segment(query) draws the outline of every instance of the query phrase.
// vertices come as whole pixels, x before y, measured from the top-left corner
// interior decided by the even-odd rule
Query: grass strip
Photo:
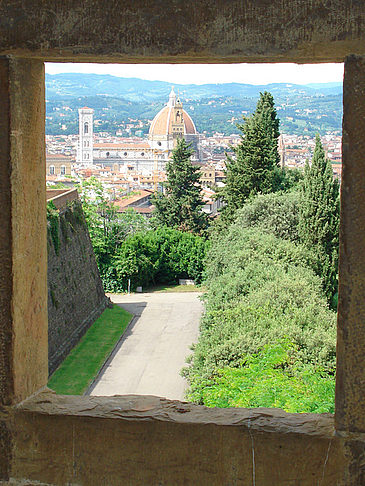
[[[90,385],[125,330],[133,316],[129,312],[114,304],[112,308],[107,308],[88,330],[77,345],[73,349],[62,363],[52,375],[47,386],[59,394],[72,395],[82,395]]]

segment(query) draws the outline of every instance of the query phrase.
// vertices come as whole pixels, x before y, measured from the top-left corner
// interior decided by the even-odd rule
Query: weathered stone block
[[[365,135],[365,58],[350,57],[345,63],[343,137],[343,162],[341,196],[341,218],[340,241],[338,325],[337,346],[336,416],[336,426],[339,430],[365,433],[365,275]]]

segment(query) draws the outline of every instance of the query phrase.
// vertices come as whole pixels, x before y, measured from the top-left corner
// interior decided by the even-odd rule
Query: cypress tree
[[[166,167],[167,181],[165,185],[165,195],[156,194],[152,200],[156,207],[154,213],[158,224],[175,228],[183,231],[187,231],[198,234],[202,234],[207,227],[208,223],[206,214],[202,212],[202,207],[204,203],[202,199],[199,168],[192,165],[190,158],[193,151],[183,138],[178,139],[176,148],[172,151],[172,159],[167,163]]]
[[[227,156],[226,167],[226,183],[220,194],[225,204],[221,212],[224,221],[229,222],[233,220],[236,210],[242,207],[248,198],[259,193],[265,194],[279,190],[281,181],[280,158],[278,151],[279,121],[275,108],[273,96],[267,92],[263,92],[260,96],[255,112],[249,117],[244,118],[244,123],[236,125],[242,131],[241,140],[238,146],[232,148],[234,153],[233,157]]]
[[[306,162],[303,181],[301,187],[301,203],[299,219],[299,234],[302,241],[306,246],[315,250],[318,257],[319,267],[318,272],[322,279],[324,290],[330,303],[333,303],[333,299],[337,291],[338,257],[339,235],[339,186],[338,181],[334,179],[332,167],[325,154],[319,135],[317,133],[315,148],[311,166]]]

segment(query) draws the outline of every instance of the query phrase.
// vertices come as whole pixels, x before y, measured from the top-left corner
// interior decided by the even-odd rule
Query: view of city
[[[220,84],[182,84],[98,74],[48,73],[46,79],[46,153],[49,238],[49,339],[50,387],[61,393],[84,393],[96,395],[150,394],[212,406],[277,407],[293,412],[319,412],[334,411],[335,344],[338,275],[339,188],[342,163],[341,145],[342,81],[322,83]],[[71,305],[66,293],[77,288],[77,300]],[[100,345],[110,332],[111,348]],[[74,336],[86,333],[80,344]],[[114,318],[117,327],[108,328]]]
[[[14,486],[365,486],[365,190],[365,1],[355,0],[171,0],[125,1],[114,0],[0,0],[0,220],[0,485]]]
[[[186,119],[190,121],[194,133],[188,134],[187,141],[194,140],[196,151],[194,162],[199,165],[206,204],[204,210],[209,214],[215,215],[218,210],[213,198],[215,189],[224,184],[226,153],[230,154],[240,141],[240,132],[236,125],[242,122],[242,117],[253,113],[260,90],[267,90],[273,93],[280,124],[279,150],[282,164],[290,168],[304,168],[306,160],[311,161],[315,144],[315,134],[320,133],[324,148],[337,178],[341,177],[342,82],[334,82],[303,85],[280,83],[263,86],[240,84],[173,85],[167,82],[122,78],[99,74],[47,74],[46,82],[47,98],[46,133],[47,157],[47,184],[70,183],[70,176],[79,180],[92,175],[101,181],[117,206],[122,210],[131,205],[146,213],[150,205],[145,191],[152,191],[157,187],[161,190],[165,177],[164,166],[173,148],[171,126],[164,128],[164,134],[155,136],[153,122],[167,103],[171,90],[178,97]],[[80,137],[86,137],[82,130],[83,119],[88,116],[91,120],[88,141],[80,142]],[[157,138],[163,136],[166,140],[163,145],[158,145]],[[79,111],[83,107],[91,108],[88,115]],[[126,199],[127,193],[132,193],[132,201]],[[159,125],[166,122],[160,116]],[[90,144],[85,151],[84,143]]]

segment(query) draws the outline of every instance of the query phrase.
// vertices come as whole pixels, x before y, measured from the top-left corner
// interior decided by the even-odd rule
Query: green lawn
[[[104,362],[125,330],[133,316],[127,311],[116,305],[111,308],[107,308],[103,313],[88,330],[79,343],[70,353],[59,367],[53,374],[48,383],[48,387],[60,394],[77,395],[83,394],[89,386],[99,371]]]

